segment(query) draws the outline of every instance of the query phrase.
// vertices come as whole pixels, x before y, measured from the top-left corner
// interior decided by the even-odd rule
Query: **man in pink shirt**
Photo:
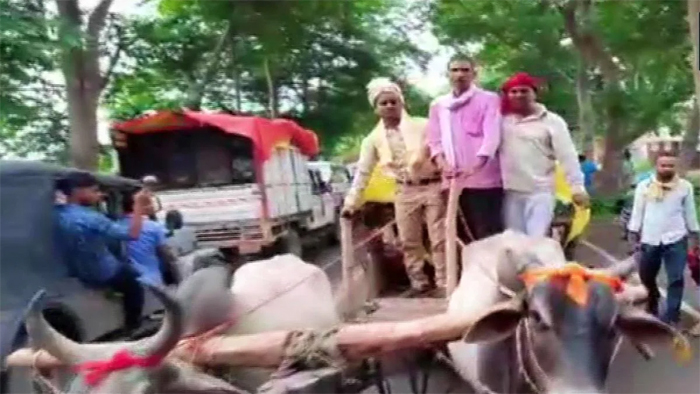
[[[434,100],[430,108],[427,138],[432,157],[437,166],[447,175],[456,177],[457,186],[462,190],[459,199],[459,206],[464,215],[471,234],[477,240],[500,232],[504,230],[502,212],[503,191],[498,153],[501,137],[501,129],[500,99],[496,93],[484,90],[474,84],[476,73],[474,60],[464,55],[454,55],[448,64],[450,79],[453,91]],[[465,231],[458,218],[459,237],[465,242],[471,242]]]

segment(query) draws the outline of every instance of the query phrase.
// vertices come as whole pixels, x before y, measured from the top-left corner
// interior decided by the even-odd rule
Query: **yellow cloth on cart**
[[[591,215],[590,208],[582,208],[576,205],[574,205],[575,212],[571,227],[566,243],[568,243],[576,237],[582,234],[590,222]],[[567,182],[564,172],[560,165],[557,163],[555,167],[555,195],[558,200],[567,204],[571,203],[573,194],[570,186]]]
[[[385,175],[380,166],[375,166],[367,185],[361,197],[361,202],[389,203],[393,203],[395,200],[396,184],[396,180],[391,177]]]

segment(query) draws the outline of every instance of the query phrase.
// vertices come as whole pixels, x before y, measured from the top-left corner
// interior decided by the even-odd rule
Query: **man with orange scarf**
[[[586,206],[590,202],[584,186],[584,178],[579,165],[578,156],[566,122],[558,115],[548,110],[536,100],[538,81],[526,73],[517,73],[505,82],[501,89],[503,95],[501,108],[503,116],[502,127],[501,168],[505,194],[505,219],[507,227],[534,236],[543,236],[548,235],[554,215],[555,203],[555,163],[558,161],[565,174],[567,182],[572,188],[572,199],[575,204]]]
[[[407,273],[411,283],[411,289],[406,296],[417,296],[425,294],[429,289],[429,280],[424,272],[423,223],[427,224],[432,254],[432,263],[435,268],[435,281],[438,288],[433,294],[437,297],[444,296],[446,283],[445,258],[444,246],[445,242],[444,222],[445,206],[441,194],[441,178],[439,170],[431,162],[425,140],[427,120],[423,118],[411,117],[404,109],[404,100],[400,87],[386,78],[376,78],[368,84],[368,98],[380,120],[371,133],[363,140],[357,169],[351,188],[346,197],[343,212],[346,216],[359,207],[361,196],[368,183],[375,165],[379,165],[385,174],[397,180],[395,204],[396,219]]]

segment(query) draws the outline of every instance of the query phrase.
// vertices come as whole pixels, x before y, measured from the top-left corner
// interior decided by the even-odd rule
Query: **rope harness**
[[[523,319],[517,327],[515,338],[516,354],[518,365],[518,372],[523,378],[525,382],[534,393],[544,393],[549,385],[549,379],[539,363],[532,347],[531,328],[527,319]]]
[[[342,370],[348,364],[338,347],[335,335],[339,329],[338,327],[320,332],[311,330],[303,330],[293,331],[289,333],[285,341],[284,348],[284,357],[283,361],[273,375],[273,378],[285,377],[299,370],[317,369],[330,367]]]

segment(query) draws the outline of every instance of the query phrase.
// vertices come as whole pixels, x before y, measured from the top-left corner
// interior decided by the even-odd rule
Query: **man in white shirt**
[[[648,311],[653,314],[658,314],[658,299],[660,295],[657,286],[656,279],[663,261],[668,281],[666,310],[661,319],[670,324],[678,324],[684,286],[684,272],[687,261],[687,248],[697,246],[699,228],[692,183],[678,177],[676,173],[677,156],[667,153],[661,153],[656,160],[655,176],[640,182],[636,188],[632,212],[628,225],[630,240],[635,250],[640,252],[639,270],[641,279],[648,292]]]
[[[590,202],[584,186],[584,177],[579,164],[578,156],[566,123],[560,116],[548,110],[536,101],[538,81],[527,73],[518,73],[505,82],[501,89],[504,95],[502,105],[502,140],[500,162],[505,193],[505,220],[508,228],[534,236],[546,236],[550,231],[555,209],[555,162],[558,161],[573,192],[572,202],[585,207]]]

